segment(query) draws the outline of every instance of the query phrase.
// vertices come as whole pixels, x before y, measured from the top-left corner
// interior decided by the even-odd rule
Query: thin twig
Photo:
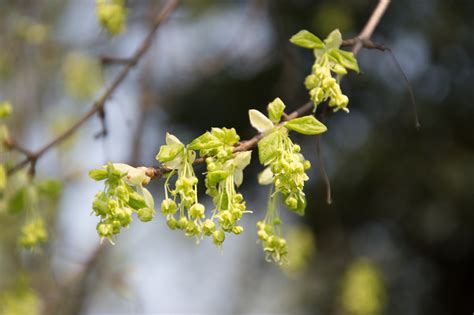
[[[169,0],[155,18],[152,28],[133,55],[109,86],[99,99],[95,101],[91,109],[87,113],[68,129],[64,132],[42,147],[8,170],[7,174],[10,175],[30,164],[33,170],[37,160],[45,154],[48,151],[65,140],[73,134],[87,121],[93,116],[101,111],[109,97],[115,92],[118,87],[124,80],[127,76],[132,68],[136,65],[152,44],[156,32],[158,28],[168,17],[177,6],[179,4],[179,0]]]
[[[360,50],[363,46],[363,41],[370,39],[376,27],[379,23],[381,18],[384,14],[391,0],[379,0],[378,4],[372,13],[370,17],[365,26],[361,32],[358,37],[359,41],[356,42],[354,48],[353,46],[352,52],[356,55]]]

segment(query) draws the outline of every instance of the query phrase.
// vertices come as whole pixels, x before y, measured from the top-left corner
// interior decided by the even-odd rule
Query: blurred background
[[[212,127],[235,127],[243,140],[255,135],[249,124],[247,111],[253,107],[264,112],[267,104],[277,96],[283,99],[289,113],[309,100],[303,82],[314,60],[310,51],[291,45],[288,40],[298,30],[307,29],[322,38],[337,27],[347,39],[355,36],[363,27],[378,1],[347,0],[243,1],[207,0],[184,0],[160,29],[149,51],[105,105],[106,136],[98,139],[94,136],[103,129],[99,116],[91,119],[72,137],[38,160],[36,177],[30,183],[24,170],[7,179],[12,190],[34,184],[43,187],[50,198],[36,204],[37,211],[46,218],[50,241],[36,251],[21,250],[16,242],[26,216],[21,207],[2,206],[0,217],[0,311],[4,314],[283,314],[346,314],[365,315],[388,314],[471,314],[474,310],[474,126],[474,86],[474,1],[393,0],[372,39],[391,48],[412,85],[418,105],[421,127],[418,132],[414,126],[413,109],[405,81],[388,53],[364,49],[357,55],[362,73],[348,75],[341,86],[350,99],[350,114],[339,112],[325,120],[329,130],[321,138],[322,156],[331,182],[333,205],[325,202],[326,187],[318,163],[315,137],[292,135],[312,165],[305,189],[309,201],[304,218],[282,209],[285,235],[290,245],[290,265],[283,268],[267,261],[257,240],[255,222],[265,216],[267,188],[257,185],[257,175],[262,169],[255,154],[241,190],[254,213],[243,218],[244,234],[226,239],[222,251],[206,240],[199,245],[179,232],[169,230],[159,213],[151,223],[133,222],[131,228],[121,231],[115,246],[100,242],[95,229],[98,218],[90,215],[92,198],[103,186],[87,178],[88,171],[109,161],[156,167],[155,156],[168,130],[186,143]],[[148,33],[150,22],[164,1],[126,0],[128,13],[125,32],[111,38],[97,22],[95,1],[0,1],[0,101],[10,100],[14,113],[6,122],[13,138],[33,151],[66,129],[87,111],[123,66],[104,62],[104,56],[129,57]],[[163,180],[153,181],[149,186],[158,204],[163,197]],[[20,161],[22,155],[3,151],[2,160]]]

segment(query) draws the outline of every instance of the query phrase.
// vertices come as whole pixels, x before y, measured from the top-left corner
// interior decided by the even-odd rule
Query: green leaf
[[[311,49],[320,49],[324,48],[324,43],[316,36],[310,32],[306,30],[301,30],[290,38],[290,42],[298,46]]]
[[[232,145],[233,145],[239,141],[240,139],[234,128],[230,128],[230,129],[223,127],[225,128],[212,128],[211,133],[220,140],[223,144]]]
[[[259,158],[261,164],[266,165],[271,162],[277,153],[279,148],[280,136],[279,131],[274,131],[263,138],[258,142],[258,146]]]
[[[108,176],[108,171],[104,169],[94,169],[96,170],[91,170],[88,175],[89,175],[90,178],[94,180],[99,181],[106,179]]]
[[[169,145],[162,145],[159,152],[156,157],[156,159],[162,163],[165,163],[170,161],[174,159],[180,154],[184,151],[184,145],[182,144],[171,144]]]
[[[251,159],[251,155],[252,151],[244,151],[236,153],[235,157],[233,160],[233,164],[236,168],[241,169],[243,169],[250,164]]]
[[[136,210],[138,210],[142,208],[145,208],[147,205],[143,196],[142,196],[136,192],[132,191],[134,192],[130,193],[129,198],[128,205],[132,208]]]
[[[182,142],[175,136],[167,132],[166,135],[166,143],[167,145],[182,144],[184,146]]]
[[[324,41],[326,48],[326,50],[337,49],[341,46],[342,42],[342,36],[339,30],[337,29],[333,30]]]
[[[313,135],[320,134],[327,131],[327,127],[319,121],[312,115],[308,115],[288,121],[285,125],[285,127],[291,130],[307,135]]]
[[[27,206],[28,202],[28,195],[27,188],[20,188],[8,201],[8,209],[9,213],[16,214],[21,212],[24,211]]]
[[[260,132],[264,133],[272,129],[273,129],[274,125],[272,121],[259,111],[254,109],[250,109],[252,110],[249,110],[249,117],[251,125]]]
[[[280,121],[285,108],[283,101],[279,98],[278,97],[269,104],[267,109],[269,114],[269,117],[272,122],[276,124]]]
[[[209,132],[207,132],[195,139],[190,143],[188,147],[193,150],[206,150],[217,147],[221,145],[222,145],[221,141],[214,135]]]
[[[216,170],[218,171],[209,172],[207,175],[208,180],[210,185],[215,185],[221,181],[226,179],[230,174],[230,171],[220,170]]]
[[[352,52],[341,50],[334,50],[329,53],[337,60],[339,64],[348,69],[350,69],[358,73],[360,71],[359,68],[357,60],[353,54]]]

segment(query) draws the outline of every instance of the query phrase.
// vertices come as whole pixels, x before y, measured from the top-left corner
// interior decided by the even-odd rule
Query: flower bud
[[[89,177],[94,180],[99,181],[106,179],[108,177],[108,173],[106,170],[102,169],[96,169],[98,170],[93,170],[89,172]]]
[[[204,222],[202,229],[204,234],[207,236],[210,236],[215,230],[215,226],[216,228],[215,222],[209,219],[206,219]]]
[[[236,234],[237,235],[241,234],[243,231],[244,230],[242,226],[234,226],[232,229],[232,233]]]
[[[138,217],[140,221],[144,222],[148,222],[152,220],[155,214],[156,213],[154,209],[150,208],[146,207],[148,208],[143,208],[139,210],[138,211]]]
[[[269,235],[268,237],[268,233],[267,233],[263,230],[259,230],[257,233],[257,234],[259,238],[259,239],[264,241],[268,239]]]
[[[217,230],[212,233],[213,241],[215,245],[220,245],[224,242],[225,238],[225,235],[223,231]]]
[[[161,204],[161,211],[163,215],[173,214],[176,212],[177,208],[176,202],[173,200],[169,198],[164,200],[163,200]]]
[[[187,218],[183,216],[184,217],[180,217],[177,223],[177,227],[180,229],[185,229],[187,225],[188,220],[187,219]]]
[[[292,209],[296,209],[298,205],[298,200],[297,202],[296,198],[292,197],[288,197],[285,201],[285,205],[289,207],[288,208]]]
[[[239,194],[235,194],[232,199],[233,204],[234,203],[238,203],[242,201],[243,199],[243,198],[242,194],[238,193]]]
[[[303,163],[304,170],[307,170],[311,168],[311,162],[309,160],[305,160]]]
[[[195,203],[190,209],[189,212],[190,216],[195,219],[200,218],[204,218],[205,209],[204,205],[203,205],[199,203]]]
[[[178,223],[176,219],[173,217],[169,217],[167,220],[167,224],[170,229],[174,230],[178,227]]]

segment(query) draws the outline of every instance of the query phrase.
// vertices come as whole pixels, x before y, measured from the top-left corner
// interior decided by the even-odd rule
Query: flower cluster
[[[236,187],[240,186],[243,180],[243,169],[250,163],[251,157],[251,151],[237,152],[233,153],[234,146],[240,139],[234,128],[229,129],[225,128],[212,128],[211,132],[207,132],[190,143],[189,147],[200,151],[201,157],[205,158],[207,166],[207,170],[205,182],[207,188],[206,193],[212,197],[215,206],[211,217],[205,220],[205,228],[202,233],[207,236],[213,235],[213,240],[216,245],[221,245],[225,238],[225,232],[235,234],[239,234],[243,232],[243,227],[236,224],[244,213],[248,213],[242,194],[236,192]]]
[[[112,35],[117,35],[123,32],[125,28],[125,21],[128,14],[128,10],[126,9],[124,4],[124,0],[96,0],[96,10],[97,16],[102,26]]]
[[[207,132],[190,143],[187,147],[173,135],[167,134],[166,145],[162,145],[156,159],[172,170],[165,183],[165,199],[162,203],[161,209],[163,214],[167,217],[167,224],[172,229],[183,229],[187,236],[195,236],[198,240],[204,236],[210,236],[216,245],[221,245],[225,239],[225,232],[240,234],[244,229],[236,223],[247,211],[242,195],[236,192],[235,187],[241,185],[243,178],[243,170],[250,162],[251,152],[243,152],[233,153],[233,146],[240,140],[234,129],[221,128],[213,128],[211,132]],[[207,166],[206,181],[206,193],[212,197],[215,205],[211,216],[206,219],[205,207],[198,202],[197,191],[198,180],[195,175],[192,165],[195,159],[195,150],[199,150],[201,157],[205,158]],[[177,173],[174,190],[170,187],[169,181]],[[178,211],[178,218],[174,217]]]
[[[263,244],[264,251],[275,261],[280,263],[284,261],[287,251],[286,241],[281,236],[279,226],[281,222],[276,203],[277,197],[280,193],[284,203],[291,211],[303,216],[306,205],[305,195],[303,191],[304,183],[308,178],[305,172],[311,165],[300,152],[300,147],[292,142],[288,135],[290,130],[309,135],[319,134],[326,131],[326,127],[312,116],[305,116],[280,123],[285,107],[283,102],[278,98],[268,105],[269,118],[257,110],[249,110],[249,116],[252,126],[265,135],[258,143],[259,161],[267,168],[259,175],[259,183],[264,185],[271,184],[271,190],[268,209],[264,220],[258,222],[258,235]]]
[[[316,108],[319,104],[329,99],[329,106],[334,107],[336,111],[341,109],[348,112],[347,106],[349,101],[347,96],[342,93],[339,83],[342,76],[346,74],[348,69],[359,72],[357,61],[352,53],[340,49],[342,42],[342,38],[339,30],[335,30],[323,41],[308,31],[302,30],[293,36],[290,40],[293,44],[306,48],[313,49],[315,58],[315,62],[312,68],[311,74],[306,77],[305,85]],[[333,72],[336,76],[334,79]]]
[[[114,236],[120,233],[122,227],[128,227],[132,221],[132,213],[136,212],[140,221],[145,222],[151,221],[155,214],[153,198],[151,194],[143,185],[148,183],[150,179],[146,174],[145,170],[141,168],[134,168],[125,164],[116,163],[116,164],[109,163],[101,169],[93,170],[88,175],[93,179],[98,181],[105,180],[105,190],[96,194],[92,207],[95,215],[100,217],[100,221],[97,225],[97,231],[101,238],[107,238],[113,243]]]
[[[165,198],[161,204],[161,213],[166,216],[169,228],[183,230],[187,236],[195,236],[198,241],[203,228],[203,224],[202,220],[205,215],[205,206],[198,202],[198,195],[197,188],[198,180],[194,173],[193,164],[197,154],[192,150],[188,149],[177,137],[167,133],[166,138],[166,145],[161,146],[160,150],[156,157],[156,159],[172,170],[167,176],[165,183]],[[170,179],[177,173],[177,177],[173,190],[169,184]]]
[[[300,146],[293,143],[288,134],[289,130],[296,131],[300,133],[310,135],[325,132],[327,128],[312,116],[306,116],[298,118],[279,124],[285,106],[279,97],[268,105],[269,119],[257,110],[249,110],[249,115],[251,123],[254,127],[266,135],[258,142],[259,157],[261,164],[268,167],[259,175],[259,182],[264,185],[271,184],[275,185],[275,194],[281,193],[285,205],[290,209],[303,216],[306,205],[305,195],[303,191],[304,183],[308,178],[305,172],[311,165],[309,161],[305,160],[303,156],[300,152]]]
[[[37,217],[27,222],[23,227],[22,226],[19,242],[22,247],[29,249],[36,247],[40,243],[46,242],[48,238],[48,234],[45,228],[45,223],[41,217]]]

